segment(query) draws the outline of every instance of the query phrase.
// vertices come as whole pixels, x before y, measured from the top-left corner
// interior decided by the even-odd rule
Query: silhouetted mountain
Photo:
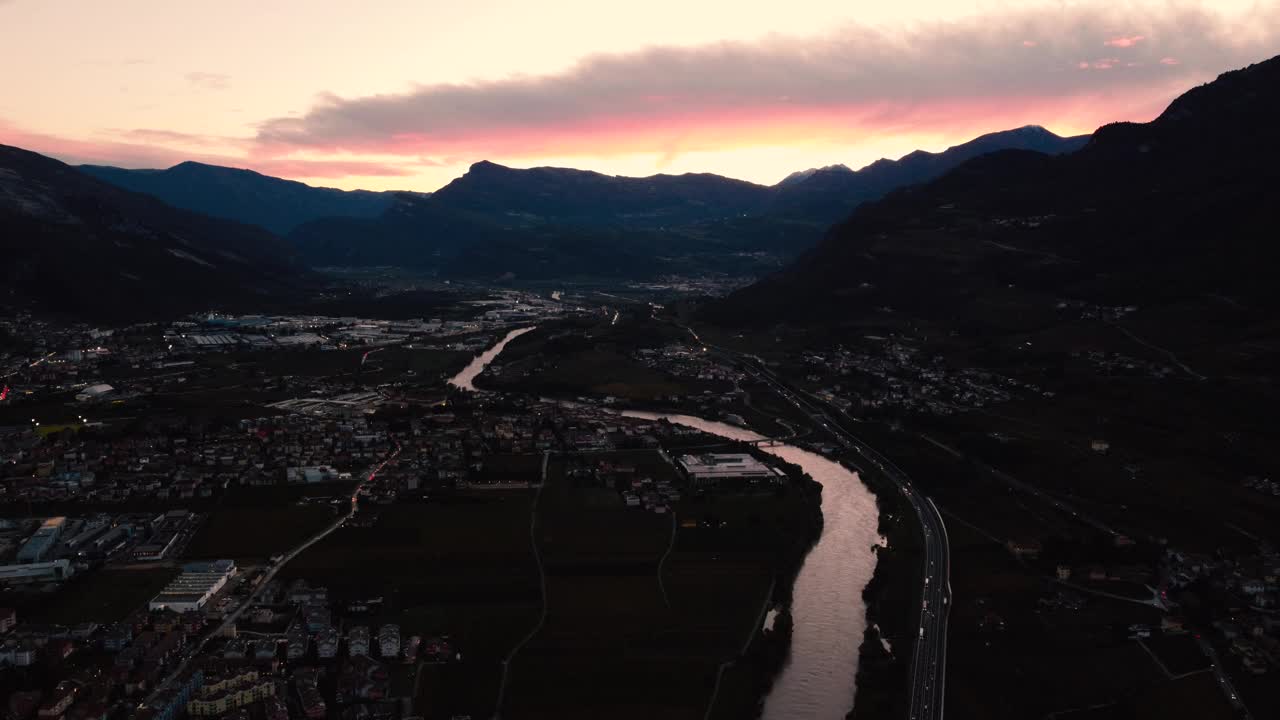
[[[848,174],[852,174],[855,172],[843,164],[836,164],[818,168],[814,168],[793,172],[777,183],[774,187],[779,188],[801,182],[808,179],[819,173]]]
[[[303,224],[290,235],[314,265],[408,264],[450,275],[541,277],[572,274],[641,277],[667,273],[725,272],[734,274],[767,272],[811,246],[832,222],[843,217],[857,204],[901,185],[933,177],[969,158],[994,148],[1025,147],[1061,153],[1083,145],[1084,138],[1061,138],[1038,127],[988,135],[938,154],[916,152],[898,161],[882,161],[856,173],[841,165],[797,173],[772,188],[703,173],[632,178],[561,168],[512,169],[489,162],[475,163],[466,174],[427,198],[404,196],[378,220],[323,219]]]
[[[192,162],[185,162],[163,170],[134,170],[103,166],[83,165],[79,169],[95,177],[125,189],[152,195],[174,206],[209,215],[257,225],[284,236],[302,223],[325,217],[378,217],[393,204],[394,194],[389,192],[351,191],[314,187],[298,182],[263,175],[253,171]]]
[[[503,225],[525,227],[542,224],[577,225],[588,227],[663,227],[759,211],[770,197],[770,188],[711,174],[659,175],[642,178],[610,176],[588,171],[546,167],[518,170],[484,161],[472,165],[467,173],[438,191],[429,202],[441,204],[460,211],[485,214]]]
[[[246,307],[286,293],[308,278],[290,245],[260,228],[174,208],[150,196],[123,190],[50,158],[18,148],[0,145],[0,284],[5,290],[0,302],[34,302],[44,310],[97,318],[126,315],[160,316],[221,304]]]
[[[615,177],[592,172],[557,168],[514,169],[481,161],[460,178],[428,197],[403,196],[377,221],[325,219],[305,224],[290,235],[313,265],[409,265],[453,275],[524,279],[586,275],[644,277],[688,265],[700,253],[719,249],[678,231],[685,224],[717,220],[761,209],[770,197],[770,188],[712,175],[659,175],[646,178]]]
[[[686,261],[702,245],[674,233],[638,228],[560,224],[553,215],[490,213],[458,209],[434,197],[422,198],[405,195],[378,220],[332,219],[305,224],[290,236],[314,266],[391,265],[413,267],[451,277],[470,277],[492,280],[568,278],[579,276],[623,278],[652,276]]]
[[[1060,157],[1025,151],[1002,151],[969,161],[932,183],[896,191],[880,201],[864,205],[793,266],[731,296],[709,311],[723,321],[814,322],[852,326],[890,325],[922,332],[930,328],[973,336],[1053,322],[1058,303],[1076,301],[1109,305],[1170,305],[1214,296],[1256,311],[1273,311],[1280,303],[1273,272],[1280,255],[1275,238],[1280,191],[1280,57],[1227,74],[1176,99],[1158,119],[1146,124],[1119,123],[1102,127],[1081,151]]]
[[[838,165],[794,173],[775,186],[776,194],[768,211],[770,215],[802,219],[828,226],[846,217],[860,204],[877,199],[898,188],[932,180],[970,159],[999,150],[1020,149],[1052,154],[1068,153],[1080,149],[1088,140],[1088,136],[1061,137],[1039,126],[1026,127],[988,134],[938,153],[915,151],[895,161],[882,159],[857,171]]]

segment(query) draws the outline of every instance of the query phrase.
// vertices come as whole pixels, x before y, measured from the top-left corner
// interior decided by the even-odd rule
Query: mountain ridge
[[[1280,173],[1275,162],[1280,146],[1273,130],[1280,122],[1280,58],[1272,58],[1186,92],[1150,123],[1115,123],[1101,127],[1079,151],[1059,157],[1008,149],[969,160],[930,183],[906,187],[859,208],[792,266],[734,294],[706,312],[724,321],[747,318],[762,322],[834,324],[901,323],[989,332],[996,323],[991,299],[1002,298],[1002,314],[1015,311],[1024,318],[1044,316],[1043,296],[1109,304],[1134,305],[1188,301],[1208,294],[1235,297],[1258,307],[1275,307],[1279,301],[1262,269],[1280,261],[1280,250],[1264,237],[1280,202]]]
[[[44,311],[69,313],[84,317],[163,316],[224,303],[248,305],[289,294],[311,278],[295,250],[285,241],[256,226],[206,216],[170,206],[151,196],[122,189],[53,159],[15,147],[0,145],[0,246],[5,261],[0,272],[6,292],[0,302],[33,303]]]
[[[395,193],[391,191],[345,190],[312,186],[296,181],[266,175],[253,170],[208,164],[195,161],[185,161],[164,169],[125,169],[111,166],[79,165],[81,171],[122,188],[155,196],[173,206],[216,217],[221,217],[260,226],[279,235],[285,235],[302,223],[324,217],[375,217],[391,206]]]

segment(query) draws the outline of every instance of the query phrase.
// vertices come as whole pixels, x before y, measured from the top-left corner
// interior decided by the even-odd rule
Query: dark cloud
[[[753,43],[727,43],[691,48],[657,47],[638,52],[589,57],[564,74],[534,77],[520,76],[489,82],[429,85],[400,94],[353,98],[325,95],[303,116],[274,118],[259,125],[258,142],[266,152],[286,152],[293,148],[439,152],[460,141],[504,134],[538,133],[597,124],[654,124],[674,118],[709,118],[800,109],[816,111],[847,109],[892,114],[907,106],[916,112],[959,102],[1017,102],[1038,99],[1123,93],[1134,89],[1171,88],[1274,54],[1280,34],[1280,5],[1273,1],[1258,6],[1244,27],[1205,9],[1166,7],[1156,13],[1132,6],[1116,9],[1104,5],[1001,13],[956,22],[919,24],[897,33],[855,25],[815,38],[776,37]]]

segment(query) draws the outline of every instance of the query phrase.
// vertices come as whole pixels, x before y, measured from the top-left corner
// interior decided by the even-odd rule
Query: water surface
[[[861,482],[857,474],[819,454],[785,444],[761,449],[800,467],[823,486],[822,510],[824,518],[823,534],[807,556],[795,583],[791,610],[794,626],[790,656],[764,703],[764,720],[842,720],[853,705],[858,652],[867,624],[862,592],[873,575],[876,557],[871,548],[882,540],[878,533],[878,511],[874,495]],[[745,441],[763,439],[759,434],[736,426],[685,415],[669,415],[641,412],[625,412],[626,417],[666,420],[727,438]]]
[[[533,330],[535,327],[524,327],[510,331],[495,345],[477,356],[460,372],[448,381],[448,383],[466,391],[477,391],[473,380],[501,353],[508,343],[517,337]]]

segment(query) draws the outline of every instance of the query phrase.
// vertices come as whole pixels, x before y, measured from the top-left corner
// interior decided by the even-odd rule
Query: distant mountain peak
[[[820,173],[847,174],[852,174],[854,171],[844,164],[835,164],[826,166],[814,168],[793,172],[777,184],[781,186],[805,180]]]
[[[510,170],[512,168],[487,160],[481,160],[472,164],[469,168],[469,172],[486,172]]]

